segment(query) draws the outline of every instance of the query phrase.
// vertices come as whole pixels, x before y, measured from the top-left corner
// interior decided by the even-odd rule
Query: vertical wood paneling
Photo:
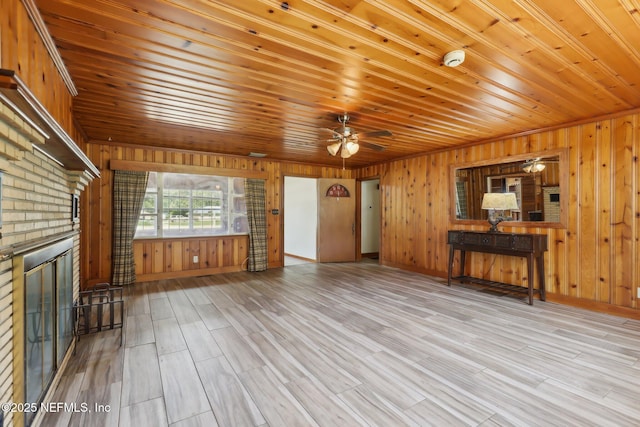
[[[588,259],[592,260],[591,268],[580,268],[579,283],[576,296],[589,299],[595,300],[595,289],[597,257],[597,224],[595,220],[596,216],[596,169],[595,162],[597,134],[596,136],[597,123],[591,123],[582,127],[582,139],[580,146],[579,184],[580,188],[578,203],[579,211],[578,234],[580,260]]]
[[[74,183],[62,168],[37,153],[26,151],[22,160],[3,163],[4,181],[2,214],[3,218],[2,245],[5,249],[11,245],[78,229],[84,225],[71,222],[67,212],[70,212],[69,194],[78,191]],[[0,0],[0,65],[5,69],[13,70],[56,121],[81,147],[85,146],[81,134],[75,130],[71,113],[72,98],[42,42],[34,29],[22,2],[15,0]],[[3,321],[0,331],[0,378],[0,394],[3,402],[24,402],[24,318],[21,314],[24,301],[22,277],[22,262],[19,257],[0,262],[0,295],[0,314]],[[87,251],[85,239],[74,237],[74,296],[78,290],[79,272],[83,267],[78,254]],[[7,426],[23,426],[24,413],[5,412],[3,422]],[[81,212],[86,209],[87,203],[81,195]],[[12,271],[15,267],[15,278]]]
[[[569,168],[571,172],[571,178],[569,182],[569,206],[567,236],[567,280],[561,283],[562,290],[561,294],[568,296],[575,297],[578,288],[580,267],[580,258],[578,242],[578,235],[579,231],[576,226],[579,220],[580,214],[578,203],[581,188],[579,179],[580,153],[580,144],[581,128],[575,127],[567,130],[566,136],[569,141]]]
[[[631,115],[495,142],[367,167],[354,171],[357,179],[380,176],[382,204],[380,260],[383,264],[445,276],[447,272],[448,250],[445,231],[451,228],[475,230],[487,229],[485,222],[469,225],[453,225],[449,217],[451,198],[449,169],[451,165],[487,160],[504,155],[516,155],[562,148],[568,148],[569,171],[559,171],[568,176],[568,202],[567,223],[565,228],[515,227],[510,231],[548,234],[549,250],[545,255],[545,279],[547,291],[560,296],[633,308],[639,308],[636,295],[640,278],[640,265],[637,261],[640,250],[640,207],[638,155],[640,151],[640,115]],[[526,285],[526,264],[522,259],[472,253],[467,273],[509,283]],[[561,177],[542,175],[542,180],[557,183]]]
[[[165,262],[164,271],[169,272],[170,272],[174,271],[173,256],[172,250],[173,246],[173,242],[169,241],[164,246],[164,252],[163,257]]]
[[[111,274],[111,231],[112,217],[111,208],[113,172],[109,168],[109,161],[114,160],[146,161],[184,166],[204,166],[212,168],[226,168],[239,170],[239,177],[244,170],[264,172],[266,176],[266,201],[269,263],[271,267],[282,266],[283,256],[281,248],[282,232],[281,215],[271,215],[272,208],[282,210],[282,177],[288,174],[313,177],[351,177],[353,171],[321,166],[297,164],[202,153],[192,153],[146,148],[110,145],[87,144],[87,155],[101,171],[101,178],[91,183],[85,192],[88,200],[86,215],[91,219],[83,230],[83,236],[90,248],[83,256],[84,272],[82,278],[83,287],[90,283],[109,281]],[[247,245],[243,239],[230,238],[211,241],[186,241],[179,239],[158,240],[154,247],[136,245],[135,257],[138,269],[144,272],[143,278],[148,274],[196,274],[212,269],[240,268],[246,257]],[[199,263],[193,263],[193,255],[199,255]]]
[[[178,272],[183,271],[184,267],[183,264],[183,259],[181,255],[183,252],[183,241],[171,241],[167,243],[171,248],[171,256],[170,261],[172,265],[172,271]]]
[[[177,164],[235,168],[239,170],[261,170],[267,173],[267,209],[281,209],[282,177],[289,173],[297,176],[328,177],[380,176],[383,202],[381,262],[445,275],[447,263],[446,230],[451,227],[449,213],[448,166],[452,164],[569,146],[570,179],[568,223],[565,229],[522,228],[517,231],[541,232],[549,235],[550,250],[547,256],[547,290],[563,295],[637,308],[636,290],[640,276],[640,265],[637,261],[639,240],[638,188],[640,173],[637,163],[639,140],[639,117],[634,115],[501,141],[369,167],[353,172],[340,169],[202,154],[88,144],[86,148],[93,162],[98,165],[103,175],[92,183],[81,199],[83,216],[81,269],[83,280],[109,280],[111,257],[111,199],[112,175],[108,170],[109,159],[149,161]],[[2,0],[2,32],[0,56],[4,68],[15,69],[44,105],[71,135],[76,135],[71,114],[72,100],[38,39],[20,2]],[[183,258],[185,246],[172,242],[159,248],[162,254],[156,257],[152,246],[144,246],[143,255],[136,253],[136,262],[150,271],[169,268],[171,273],[193,269],[192,260]],[[522,283],[522,261],[485,259],[474,260],[473,269],[497,275],[496,279],[517,283]],[[226,261],[240,258],[242,242],[235,241],[230,256],[224,243],[205,243],[206,251],[216,256],[204,258],[202,244],[196,249],[211,267],[222,267]],[[282,231],[281,217],[268,214],[269,262],[272,266],[282,265],[282,252],[280,246]],[[468,229],[484,229],[487,225],[469,225]]]
[[[631,230],[632,236],[631,261],[633,278],[633,285],[631,294],[631,298],[635,300],[635,307],[640,309],[640,302],[638,302],[637,293],[640,286],[640,262],[637,262],[640,256],[640,188],[640,169],[638,161],[640,154],[640,144],[636,141],[640,140],[640,114],[626,119],[629,123],[626,127],[631,127],[624,135],[629,135],[628,138],[631,145],[631,159],[630,172],[632,200],[633,205],[632,210],[632,225]],[[618,259],[614,258],[613,264],[617,272],[618,263]],[[620,304],[615,298],[611,298],[614,303]],[[613,277],[617,284],[617,277],[614,273]],[[615,193],[613,197],[618,197]]]
[[[637,255],[638,245],[638,231],[634,226],[638,212],[638,206],[632,204],[637,200],[634,196],[633,174],[637,168],[637,149],[639,136],[637,132],[638,115],[634,117],[621,117],[613,122],[615,143],[613,155],[615,163],[615,192],[611,192],[613,196],[613,230],[614,241],[612,246],[614,259],[614,272],[615,282],[611,289],[612,293],[611,297],[614,304],[629,306],[635,302],[637,307],[636,295],[638,284],[638,277],[634,275],[634,268],[638,263]]]
[[[599,126],[597,134],[596,177],[595,182],[596,198],[597,226],[595,236],[597,240],[596,253],[595,292],[594,299],[601,302],[607,302],[611,300],[610,290],[612,290],[611,281],[611,260],[613,252],[606,249],[611,241],[611,230],[612,226],[611,215],[612,200],[609,196],[612,192],[612,182],[613,178],[611,165],[614,152],[611,146],[611,132],[610,121],[605,121]]]
[[[224,242],[222,239],[218,239],[216,243],[216,257],[218,265],[219,267],[224,266]]]
[[[219,266],[218,258],[217,253],[217,241],[212,241],[208,240],[207,243],[207,251],[208,267],[214,268]]]
[[[164,242],[162,241],[152,242],[152,251],[151,255],[152,259],[152,264],[151,273],[159,273],[164,272],[165,264],[166,266],[164,255]],[[133,249],[135,250],[136,245]]]
[[[139,281],[143,281],[174,277],[180,277],[234,271],[239,271],[247,256],[247,235],[239,235],[235,236],[219,236],[184,238],[167,240],[159,239],[134,240],[134,258],[143,262],[136,263],[136,272]],[[198,262],[193,262],[193,255],[199,256]]]

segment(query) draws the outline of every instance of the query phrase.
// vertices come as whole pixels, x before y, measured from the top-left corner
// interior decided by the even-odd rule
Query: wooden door
[[[320,178],[318,182],[318,233],[317,240],[318,244],[317,257],[317,262],[354,262],[356,255],[355,234],[355,211],[356,203],[355,180],[351,179],[328,179]]]

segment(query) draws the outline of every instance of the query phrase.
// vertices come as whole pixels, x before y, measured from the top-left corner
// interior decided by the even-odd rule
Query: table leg
[[[448,281],[446,285],[451,286],[452,273],[454,256],[454,250],[453,245],[450,245],[449,257],[448,276]]]
[[[527,265],[528,275],[527,279],[528,283],[528,291],[529,305],[533,305],[533,299],[534,277],[534,265],[533,267],[534,259],[533,254],[528,254],[526,258],[527,258]]]
[[[544,268],[544,254],[540,254],[536,257],[537,259],[537,264],[539,279],[539,285],[540,299],[545,302],[546,298],[545,277]]]

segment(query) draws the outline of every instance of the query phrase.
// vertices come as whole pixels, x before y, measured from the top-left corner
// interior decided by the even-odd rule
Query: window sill
[[[155,241],[178,240],[183,240],[206,239],[217,239],[230,238],[243,236],[247,236],[250,234],[248,232],[246,233],[222,234],[214,235],[202,235],[180,236],[169,236],[157,237],[153,236],[145,237],[135,237],[133,240],[137,242],[142,241]]]

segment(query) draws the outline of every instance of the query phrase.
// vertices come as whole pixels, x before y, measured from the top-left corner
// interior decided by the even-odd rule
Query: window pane
[[[248,224],[246,214],[246,204],[244,196],[244,178],[233,178],[233,204],[232,208],[233,224],[233,233],[248,233]]]
[[[233,233],[246,233],[248,228],[246,222],[246,208],[244,202],[244,178],[235,178],[184,174],[154,173],[154,178],[150,178],[137,230],[136,237],[159,236],[223,235]]]
[[[143,205],[136,229],[135,237],[151,237],[157,235],[158,223],[158,210],[157,199],[158,195],[157,180],[157,172],[150,172],[149,175],[146,193],[143,201]]]
[[[165,235],[180,235],[180,232],[189,229],[189,190],[184,190],[176,189],[169,186],[167,184],[171,185],[171,180],[168,180],[165,174],[162,204],[164,213],[163,218],[163,230]]]

